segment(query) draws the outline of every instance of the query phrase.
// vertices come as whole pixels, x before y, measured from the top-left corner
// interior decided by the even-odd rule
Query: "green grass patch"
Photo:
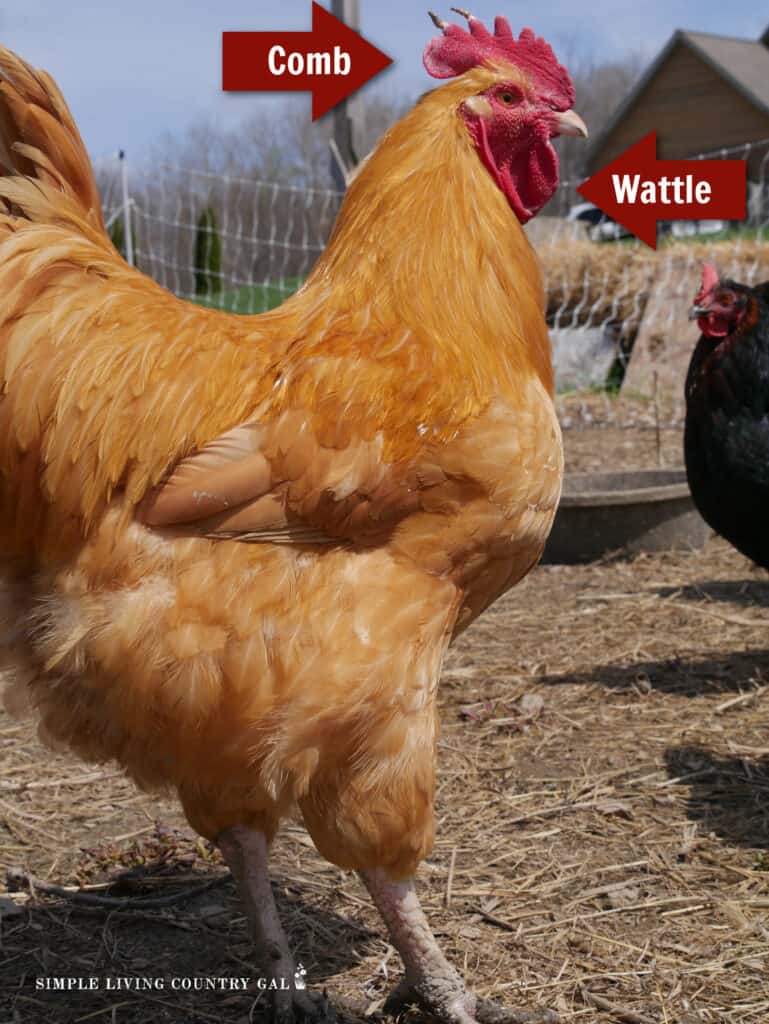
[[[251,285],[223,291],[208,298],[204,296],[197,296],[195,301],[204,307],[224,310],[244,315],[262,313],[279,306],[286,298],[300,287],[304,280],[303,278],[287,278],[280,284]]]

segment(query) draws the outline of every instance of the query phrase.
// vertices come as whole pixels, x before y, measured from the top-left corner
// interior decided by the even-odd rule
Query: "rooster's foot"
[[[472,994],[466,991],[456,977],[437,977],[421,984],[412,982],[405,977],[387,999],[383,1007],[384,1013],[393,1017],[397,1017],[410,1006],[416,1006],[444,1024],[478,1024],[474,1014],[476,1001]]]
[[[400,954],[406,969],[405,977],[387,1001],[384,1008],[386,1013],[396,1015],[408,1005],[416,1005],[445,1024],[557,1024],[558,1016],[549,1010],[511,1010],[487,1000],[481,1000],[466,989],[459,974],[448,962],[438,946],[419,903],[412,880],[399,881],[391,879],[383,869],[361,871],[361,876],[387,926],[391,941]]]
[[[386,1014],[397,1017],[409,1006],[416,1006],[446,1024],[558,1024],[558,1015],[553,1011],[544,1009],[522,1010],[509,1008],[494,1001],[477,998],[456,980],[434,979],[427,983],[412,983],[405,977],[388,998],[383,1009]]]
[[[311,993],[306,991],[288,990],[272,992],[272,997],[269,1018],[269,1024],[335,1024],[337,1019],[334,1009],[330,1004],[325,991],[321,994]]]

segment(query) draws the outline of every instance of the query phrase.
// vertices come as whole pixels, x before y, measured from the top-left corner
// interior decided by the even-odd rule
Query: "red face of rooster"
[[[562,134],[587,136],[587,128],[575,112],[537,94],[535,90],[515,82],[507,82],[493,87],[485,93],[471,98],[462,105],[462,114],[482,160],[507,198],[519,221],[524,224],[539,211],[555,192],[558,184],[558,158],[550,140]]]
[[[689,312],[689,319],[696,319],[702,334],[710,338],[722,338],[731,334],[740,326],[748,311],[748,297],[744,291],[730,282],[720,280],[715,265],[706,262],[703,267],[701,288]]]
[[[505,18],[497,16],[493,35],[472,15],[467,14],[469,32],[431,16],[444,35],[430,41],[424,55],[425,68],[436,78],[454,77],[480,65],[499,67],[499,81],[484,92],[470,97],[461,105],[460,112],[481,159],[503,193],[521,223],[527,223],[552,196],[558,186],[558,159],[550,140],[562,134],[588,136],[586,125],[571,108],[574,101],[574,88],[567,71],[558,62],[550,46],[525,28],[516,40]]]

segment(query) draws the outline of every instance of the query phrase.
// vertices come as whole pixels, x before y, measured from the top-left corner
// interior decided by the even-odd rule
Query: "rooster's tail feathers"
[[[103,224],[100,202],[92,167],[80,135],[67,105],[55,82],[46,72],[35,69],[12,52],[0,46],[0,197],[11,214],[32,222],[71,228],[95,242],[112,247]]]

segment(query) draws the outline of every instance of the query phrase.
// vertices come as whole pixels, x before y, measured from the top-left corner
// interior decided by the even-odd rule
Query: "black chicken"
[[[769,568],[769,282],[751,288],[727,279],[720,279],[713,264],[704,265],[702,286],[688,315],[697,321],[702,333],[691,360],[685,385],[686,413],[684,448],[688,481],[695,504],[707,523],[741,552],[765,568]]]

